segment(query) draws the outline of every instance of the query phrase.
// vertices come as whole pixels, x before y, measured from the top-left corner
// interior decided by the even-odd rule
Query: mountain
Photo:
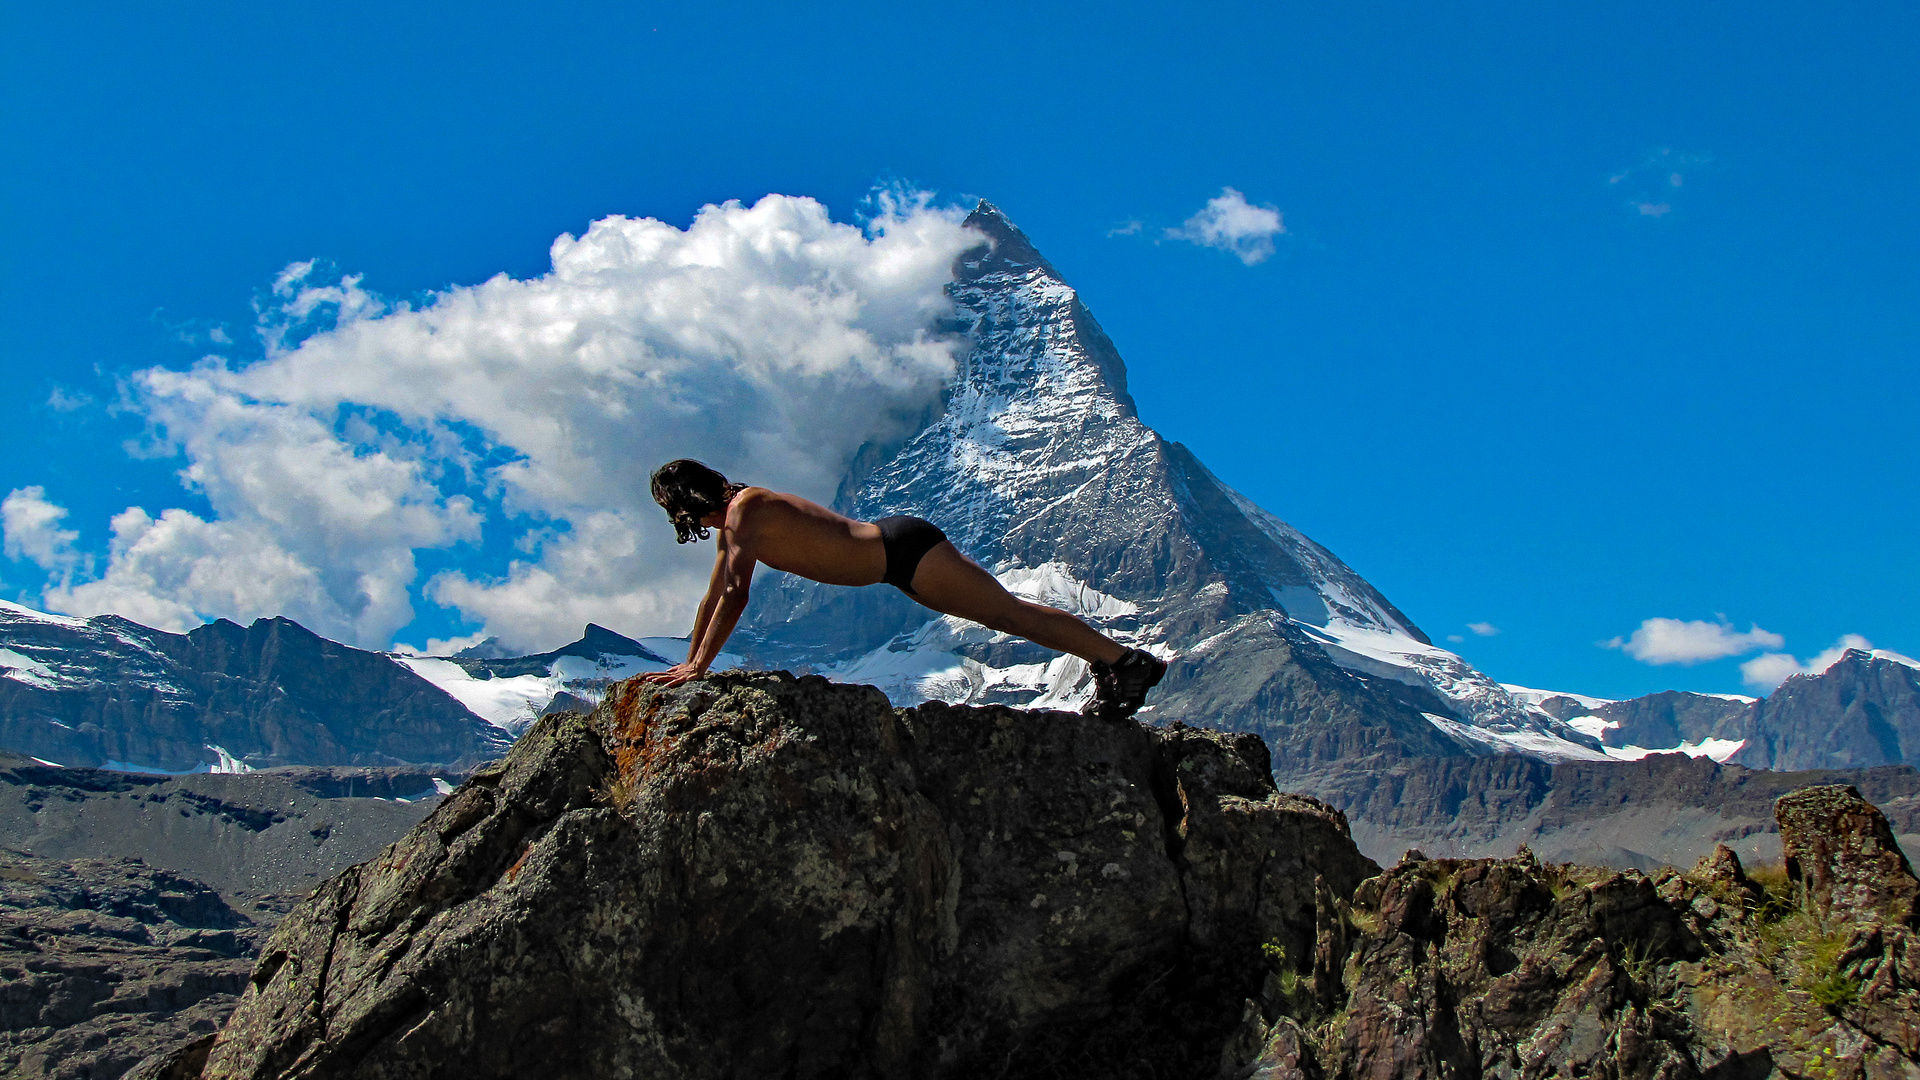
[[[1653,753],[1671,752],[1725,761],[1742,748],[1750,731],[1749,718],[1755,698],[1740,695],[1666,691],[1619,701],[1506,685],[1510,695],[1599,740],[1609,758],[1632,761]]]
[[[518,738],[539,716],[554,708],[593,708],[612,684],[637,674],[667,669],[686,655],[688,641],[676,638],[632,639],[590,622],[580,639],[548,652],[516,657],[503,656],[488,642],[445,658],[395,654],[393,659],[436,686],[510,737]],[[720,671],[736,666],[741,657],[730,652],[719,655],[714,666]]]
[[[500,755],[508,738],[424,678],[387,657],[326,640],[285,618],[262,619],[245,628],[222,619],[182,635],[160,631],[111,615],[83,619],[47,614],[0,602],[0,747],[56,764],[157,772],[236,771],[278,765],[403,765],[432,763],[463,769]]]
[[[1140,421],[1118,351],[1070,286],[999,210],[984,201],[967,221],[990,242],[960,257],[952,287],[955,327],[973,342],[939,408],[898,444],[866,447],[842,484],[835,508],[864,520],[904,512],[926,517],[1017,594],[1070,610],[1124,642],[1150,649],[1174,661],[1145,718],[1256,732],[1272,742],[1281,775],[1306,775],[1329,763],[1518,750],[1548,756],[1605,759],[1601,741],[1528,704],[1429,639],[1395,606],[1336,556],[1221,482],[1185,447],[1164,439]],[[764,570],[740,640],[750,662],[879,685],[900,705],[923,700],[1074,707],[1090,693],[1085,663],[920,608],[891,587],[835,589]]]
[[[1621,702],[1507,686],[1515,697],[1600,740],[1610,757],[1632,759],[1651,753],[1676,752],[1763,769],[1798,770],[1864,768],[1920,762],[1920,662],[1883,650],[1848,649],[1823,670],[1793,675],[1765,699],[1734,695],[1664,691]]]
[[[1909,659],[1851,648],[1823,672],[1792,676],[1764,700],[1755,702],[1744,721],[1747,743],[1731,760],[1757,768],[1784,769],[1867,767],[1920,762],[1920,672]]]
[[[1349,814],[1356,844],[1371,858],[1388,861],[1413,848],[1434,856],[1475,857],[1505,855],[1525,846],[1545,860],[1652,870],[1664,865],[1687,867],[1722,843],[1753,864],[1778,864],[1782,853],[1771,809],[1776,798],[1802,787],[1853,783],[1886,812],[1903,843],[1920,842],[1920,771],[1911,766],[1793,771],[1758,770],[1668,752],[1630,761],[1543,761],[1514,753],[1484,757],[1409,759],[1384,770],[1348,772],[1314,793]]]

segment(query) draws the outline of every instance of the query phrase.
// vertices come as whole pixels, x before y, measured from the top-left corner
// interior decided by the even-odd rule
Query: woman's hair
[[[726,507],[731,498],[748,485],[729,482],[724,475],[697,460],[676,459],[655,470],[651,477],[651,491],[654,499],[667,513],[675,528],[677,542],[682,544],[709,538],[710,530],[700,524],[701,519]]]

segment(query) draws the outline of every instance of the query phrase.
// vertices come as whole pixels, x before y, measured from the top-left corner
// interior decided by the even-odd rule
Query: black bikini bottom
[[[894,516],[880,519],[873,523],[879,528],[885,554],[886,566],[883,582],[895,586],[909,595],[916,595],[911,585],[917,567],[927,552],[947,539],[940,529],[924,519],[910,516]]]

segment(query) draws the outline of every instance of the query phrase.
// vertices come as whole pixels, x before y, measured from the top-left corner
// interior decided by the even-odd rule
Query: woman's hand
[[[640,677],[641,681],[667,687],[675,687],[701,677],[705,674],[705,667],[684,662],[664,671],[645,674]]]

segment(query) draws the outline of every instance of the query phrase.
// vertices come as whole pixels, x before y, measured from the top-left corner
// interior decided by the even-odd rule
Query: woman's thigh
[[[963,555],[949,542],[944,541],[927,552],[916,569],[912,584],[916,594],[913,598],[923,605],[941,612],[987,625],[1002,621],[1019,607],[1019,601],[984,569]]]

